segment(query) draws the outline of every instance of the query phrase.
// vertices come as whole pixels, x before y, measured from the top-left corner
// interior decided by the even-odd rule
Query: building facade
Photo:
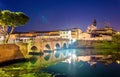
[[[65,39],[67,39],[71,40],[72,39],[71,34],[71,30],[61,30],[59,31],[60,33],[60,38]]]

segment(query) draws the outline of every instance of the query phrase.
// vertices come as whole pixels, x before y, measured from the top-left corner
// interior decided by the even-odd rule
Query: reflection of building
[[[83,61],[89,63],[90,65],[94,65],[95,64],[99,61],[107,60],[107,59],[111,58],[111,55],[106,56],[104,55],[90,55],[88,56],[78,56],[77,59],[78,63],[79,61]]]

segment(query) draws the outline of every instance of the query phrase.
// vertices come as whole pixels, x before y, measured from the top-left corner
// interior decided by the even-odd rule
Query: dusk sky
[[[23,12],[28,16],[30,17],[29,23],[24,26],[18,27],[14,30],[19,31],[43,31],[50,30],[67,29],[74,28],[76,27],[81,29],[84,31],[86,31],[87,27],[92,24],[94,17],[97,21],[97,24],[98,28],[104,27],[104,23],[110,24],[109,25],[109,26],[115,29],[120,31],[120,0],[0,0],[0,9],[3,10],[8,10],[18,12]]]

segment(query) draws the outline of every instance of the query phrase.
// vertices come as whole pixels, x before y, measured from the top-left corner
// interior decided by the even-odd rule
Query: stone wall
[[[28,49],[28,43],[19,43],[15,44],[20,47],[19,48],[21,52],[25,58],[28,58],[28,52],[29,54]]]
[[[11,60],[19,59],[24,58],[24,56],[21,52],[19,46],[18,46],[14,44],[0,44],[0,63],[3,62]]]

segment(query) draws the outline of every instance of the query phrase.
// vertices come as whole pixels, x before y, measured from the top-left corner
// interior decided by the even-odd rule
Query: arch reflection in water
[[[34,57],[32,57],[28,60],[33,64],[35,64],[37,62],[38,58],[33,56]]]
[[[50,58],[50,54],[49,54],[45,56],[44,58],[47,62]]]
[[[55,55],[56,59],[57,58],[60,56],[60,52],[56,52]]]
[[[30,59],[30,63],[33,65],[37,65],[37,66],[43,63],[49,63],[61,60],[61,61],[69,56],[68,53],[70,51],[66,50],[57,50],[55,51],[47,53],[45,51],[44,54],[39,56],[40,55],[33,55]]]

